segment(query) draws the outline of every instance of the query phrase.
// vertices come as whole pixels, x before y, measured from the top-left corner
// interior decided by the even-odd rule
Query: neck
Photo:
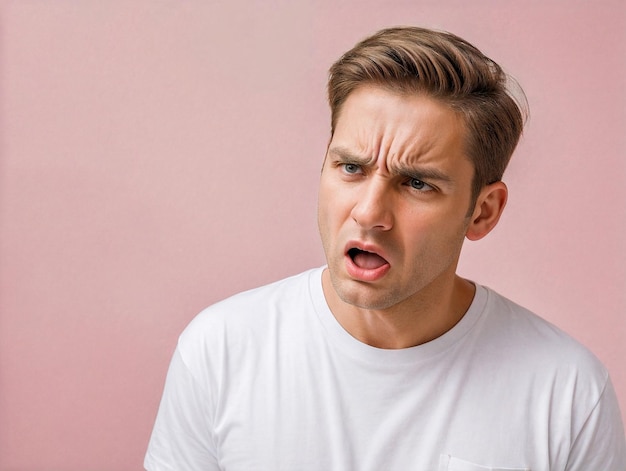
[[[475,293],[475,285],[455,275],[448,283],[432,283],[439,286],[430,286],[411,299],[386,309],[376,310],[362,308],[346,303],[339,298],[333,288],[327,269],[321,278],[327,302],[333,314],[345,330],[358,340],[373,347],[388,349],[398,349],[411,347],[423,344],[435,339],[444,334],[455,326],[469,309]]]

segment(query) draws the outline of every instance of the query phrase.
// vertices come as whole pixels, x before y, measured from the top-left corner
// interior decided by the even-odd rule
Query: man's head
[[[325,290],[334,313],[348,306],[369,310],[400,311],[433,304],[444,310],[443,298],[452,299],[460,312],[468,294],[467,287],[455,274],[464,239],[478,240],[495,228],[506,202],[507,188],[500,179],[522,131],[523,118],[519,107],[506,91],[504,72],[472,46],[454,35],[415,28],[397,28],[382,31],[360,43],[330,68],[329,95],[332,112],[332,133],[321,175],[318,211],[318,225],[328,265]]]
[[[500,180],[520,137],[524,122],[524,111],[507,88],[508,78],[499,65],[494,62],[466,41],[450,33],[414,27],[398,27],[383,30],[362,41],[344,55],[331,67],[328,88],[329,101],[331,109],[331,133],[333,134],[344,103],[349,95],[357,88],[366,84],[378,86],[400,94],[423,94],[436,99],[447,105],[461,116],[466,128],[466,152],[474,167],[474,175],[472,185],[472,203],[484,186]]]

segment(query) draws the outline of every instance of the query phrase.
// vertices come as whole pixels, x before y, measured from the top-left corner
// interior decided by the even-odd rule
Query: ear
[[[506,186],[503,182],[499,181],[483,187],[478,197],[467,229],[466,236],[469,240],[475,241],[484,237],[496,226],[505,207],[508,195],[508,190]]]

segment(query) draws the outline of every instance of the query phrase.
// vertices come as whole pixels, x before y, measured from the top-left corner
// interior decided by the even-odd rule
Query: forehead
[[[399,164],[403,166],[434,161],[463,159],[468,162],[465,151],[465,128],[462,118],[445,103],[424,94],[402,94],[390,91],[378,86],[366,85],[358,88],[350,94],[343,105],[337,121],[330,147],[349,149],[353,152],[373,160],[384,159],[388,165]]]

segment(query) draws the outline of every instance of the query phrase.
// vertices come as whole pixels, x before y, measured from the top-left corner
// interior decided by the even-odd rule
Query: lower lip
[[[346,261],[346,268],[349,275],[353,278],[360,281],[371,282],[379,280],[385,276],[390,269],[390,265],[387,263],[375,269],[365,269],[360,267],[355,264],[350,256],[346,255],[345,257]]]

